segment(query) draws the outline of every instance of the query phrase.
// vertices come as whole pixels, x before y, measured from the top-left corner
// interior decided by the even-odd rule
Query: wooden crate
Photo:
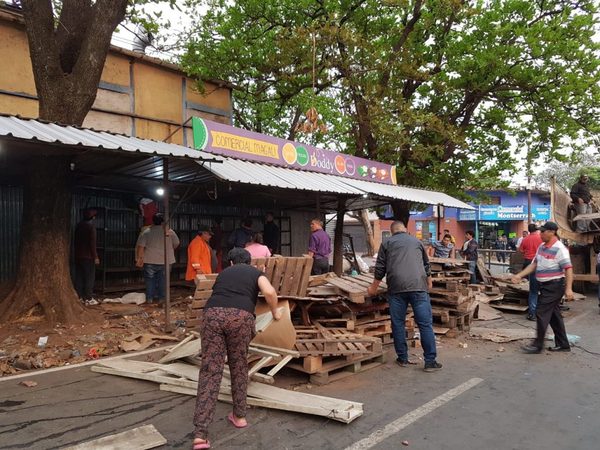
[[[272,257],[270,258],[258,258],[252,259],[252,265],[263,271],[277,292],[278,296],[285,297],[306,297],[308,285],[314,259],[306,257]]]
[[[317,324],[314,326],[309,326],[295,327],[296,331],[296,342],[295,349],[302,357],[311,356],[317,357],[332,356],[354,356],[380,352],[382,347],[380,339],[365,336],[351,332],[343,328],[327,328]]]
[[[319,385],[323,385],[378,366],[385,363],[385,357],[382,351],[378,352],[379,353],[360,356],[348,357],[338,357],[320,358],[310,357],[304,358],[303,364],[292,363],[286,366],[293,369],[310,375],[310,382]],[[307,363],[307,358],[311,358],[309,362]]]
[[[336,287],[344,297],[354,303],[365,303],[367,298],[368,298],[367,289],[373,281],[374,277],[372,274],[361,274],[357,276],[351,276],[331,277],[327,279],[328,283]],[[387,285],[382,282],[378,288],[377,295],[381,295],[387,293]]]

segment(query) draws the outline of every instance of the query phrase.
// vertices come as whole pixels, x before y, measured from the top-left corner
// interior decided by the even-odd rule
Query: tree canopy
[[[600,94],[600,47],[593,37],[599,30],[598,10],[594,0],[479,0],[238,0],[201,0],[209,11],[197,20],[181,61],[186,69],[201,79],[220,78],[234,84],[234,121],[240,127],[316,144],[397,165],[399,183],[433,188],[460,195],[466,186],[477,190],[497,185],[500,174],[512,174],[539,161],[559,159],[590,146],[599,132]],[[328,133],[298,134],[295,130],[305,110],[314,105],[328,127]],[[508,185],[510,175],[500,180]]]

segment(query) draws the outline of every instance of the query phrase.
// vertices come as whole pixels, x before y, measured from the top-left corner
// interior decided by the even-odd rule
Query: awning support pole
[[[170,192],[169,191],[169,178],[168,174],[169,170],[168,158],[163,158],[163,181],[164,197],[163,201],[164,209],[164,221],[163,223],[164,237],[163,241],[164,245],[164,259],[165,281],[165,332],[171,332],[170,309],[170,269],[168,257],[167,245],[172,245],[171,241],[167,239],[167,234],[170,228],[170,222],[169,199]]]
[[[346,207],[347,197],[338,197],[337,215],[334,235],[333,258],[333,270],[338,276],[342,274],[343,268],[343,233],[344,219],[346,211]]]

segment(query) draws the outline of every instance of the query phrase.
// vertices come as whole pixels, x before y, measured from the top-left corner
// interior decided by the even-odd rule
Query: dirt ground
[[[164,307],[153,304],[136,305],[132,304],[104,303],[94,306],[85,306],[92,314],[93,319],[84,325],[58,325],[51,327],[44,323],[43,318],[35,313],[14,324],[4,325],[0,328],[0,376],[15,374],[32,370],[74,364],[100,357],[124,353],[124,348],[140,350],[180,340],[189,330],[184,326],[190,300],[191,288],[173,288],[171,295],[171,323],[176,324],[171,333],[165,333],[165,320]],[[38,345],[39,339],[47,336],[47,343]],[[112,294],[113,299],[121,294]]]

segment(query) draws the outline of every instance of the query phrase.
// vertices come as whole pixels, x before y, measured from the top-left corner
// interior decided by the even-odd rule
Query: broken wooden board
[[[502,311],[513,312],[524,312],[528,310],[528,306],[526,305],[519,305],[511,303],[490,302],[489,305],[492,307]]]
[[[363,405],[360,403],[341,400],[329,397],[318,396],[291,391],[286,391],[286,393],[291,393],[291,396],[286,395],[284,399],[274,398],[260,398],[248,396],[246,400],[248,405],[314,415],[326,417],[346,424],[350,423],[357,418],[363,415]],[[195,389],[169,385],[160,385],[160,390],[194,396],[198,395]],[[231,395],[222,393],[219,393],[218,399],[228,403],[232,403]]]
[[[155,343],[159,340],[165,340],[178,341],[179,339],[175,337],[171,336],[150,334],[151,333],[144,333],[130,336],[121,341],[119,345],[122,350],[126,352],[135,351],[140,351],[145,349],[149,347]]]
[[[353,276],[331,277],[327,279],[328,283],[336,287],[340,292],[340,294],[346,297],[352,302],[357,303],[365,303],[366,299],[368,296],[367,290],[373,281],[374,277],[372,274],[361,274],[357,276]],[[387,285],[383,282],[381,282],[377,291],[377,295],[381,295],[387,293]]]
[[[163,364],[190,356],[194,356],[198,355],[201,351],[201,340],[200,338],[192,340],[190,339],[185,342],[183,340],[181,344],[174,347],[165,355],[157,362]]]
[[[361,403],[291,391],[251,381],[248,383],[247,398],[248,404],[258,406],[317,415],[327,417],[345,423],[349,423],[363,414],[363,407]],[[122,376],[150,381],[161,384],[161,390],[174,391],[196,396],[197,391],[197,382],[199,371],[196,366],[180,363],[161,365],[161,364],[127,360],[114,360],[112,361],[104,361],[92,366],[91,370],[95,372]],[[220,399],[226,398],[230,400],[231,390],[230,383],[227,377],[223,377],[220,388]]]
[[[272,321],[269,326],[260,333],[256,335],[252,342],[258,344],[285,349],[293,349],[296,341],[296,332],[292,323],[289,302],[285,300],[278,301],[278,308],[283,308],[282,313],[282,318],[277,321]],[[266,313],[270,314],[270,308],[265,300],[259,299],[255,310],[257,315]]]
[[[482,321],[495,320],[503,317],[503,315],[489,305],[481,302],[478,306],[474,315],[474,319],[477,320]]]
[[[513,329],[498,329],[494,328],[472,327],[469,331],[469,336],[476,338],[488,340],[498,343],[510,342],[510,341],[526,339],[533,339],[535,336],[535,330],[527,328]]]
[[[439,335],[446,335],[450,330],[450,328],[435,326],[434,324],[433,328],[434,334]]]
[[[73,446],[65,447],[61,450],[132,450],[130,449],[142,450],[154,448],[167,444],[167,440],[158,432],[154,426],[150,424],[136,428],[120,433],[100,438]]]

